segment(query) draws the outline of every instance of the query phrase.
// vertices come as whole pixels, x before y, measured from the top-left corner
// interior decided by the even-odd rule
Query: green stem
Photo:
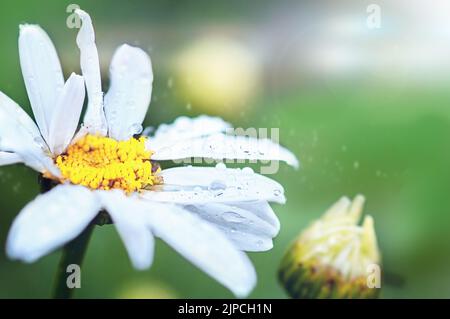
[[[67,266],[73,264],[78,265],[81,270],[81,265],[85,254],[88,243],[94,228],[95,224],[92,223],[77,237],[64,246],[59,266],[57,270],[56,277],[54,293],[53,297],[57,299],[67,299],[71,298],[75,288],[69,288],[67,284],[67,279],[70,274],[67,273]]]

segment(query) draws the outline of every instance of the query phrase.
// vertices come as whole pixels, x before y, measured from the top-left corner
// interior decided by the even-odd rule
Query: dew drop
[[[225,211],[222,215],[222,218],[226,221],[234,223],[239,223],[243,221],[244,219],[242,216],[237,213],[230,211],[226,212]]]
[[[223,181],[217,180],[216,180],[212,182],[211,183],[208,187],[208,189],[214,191],[218,190],[222,190],[226,189],[226,185]]]
[[[215,167],[216,167],[216,169],[220,170],[224,170],[226,169],[226,165],[222,162],[218,162],[220,163],[217,163]]]
[[[129,130],[131,135],[140,134],[143,130],[143,129],[142,125],[138,123],[133,123],[135,124],[132,124]]]

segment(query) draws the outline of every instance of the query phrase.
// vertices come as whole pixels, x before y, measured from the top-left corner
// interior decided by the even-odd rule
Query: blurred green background
[[[144,124],[153,126],[170,121],[180,115],[217,114],[241,127],[280,127],[280,141],[300,158],[303,167],[297,172],[281,163],[279,174],[272,176],[285,186],[288,201],[285,206],[274,205],[283,226],[272,251],[249,254],[258,272],[258,284],[250,298],[286,298],[276,279],[277,266],[287,245],[302,229],[342,195],[364,194],[367,198],[366,213],[373,215],[383,258],[383,298],[422,297],[450,297],[450,167],[450,111],[450,4],[413,1],[320,1],[316,2],[255,0],[251,1],[73,1],[90,14],[94,23],[102,68],[104,91],[108,84],[108,65],[115,48],[125,42],[142,47],[151,54],[155,78],[152,102]],[[114,226],[102,226],[95,229],[82,270],[82,288],[76,291],[76,297],[92,298],[139,297],[177,297],[200,298],[232,297],[231,293],[191,265],[162,242],[157,242],[155,261],[150,270],[141,272],[133,270]],[[58,50],[65,74],[79,72],[79,55],[75,40],[77,30],[66,27],[68,1],[7,1],[0,2],[0,90],[31,112],[21,74],[17,47],[18,25],[22,23],[38,23],[48,32]],[[38,194],[37,174],[30,169],[17,165],[0,168],[0,297],[49,298],[60,253],[56,252],[31,265],[6,260],[4,248],[6,236],[13,219],[24,205]],[[367,7],[372,2],[381,7],[381,26],[372,30],[366,25]]]

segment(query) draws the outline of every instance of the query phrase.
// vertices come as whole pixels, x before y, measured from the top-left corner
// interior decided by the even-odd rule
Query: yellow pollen
[[[60,170],[64,180],[68,180],[72,183],[82,185],[94,189],[108,190],[113,189],[121,189],[129,193],[142,189],[149,186],[161,183],[161,178],[155,175],[161,170],[152,168],[152,164],[150,160],[152,152],[145,149],[145,138],[141,137],[138,139],[132,138],[126,141],[117,141],[110,138],[91,135],[86,135],[74,144],[68,147],[66,153],[59,155],[55,161]]]

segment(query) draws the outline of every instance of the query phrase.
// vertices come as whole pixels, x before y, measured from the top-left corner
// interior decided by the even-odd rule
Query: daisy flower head
[[[106,211],[124,243],[133,266],[138,269],[146,269],[152,265],[155,237],[162,239],[185,258],[240,297],[248,295],[256,283],[256,273],[245,251],[265,251],[273,248],[272,240],[278,232],[281,225],[268,202],[285,203],[284,190],[280,183],[247,169],[231,169],[220,163],[215,167],[184,166],[162,170],[157,161],[176,160],[195,157],[214,159],[281,160],[295,166],[299,163],[293,154],[270,140],[263,140],[261,149],[255,151],[248,148],[256,139],[225,135],[231,125],[217,117],[201,116],[194,118],[180,117],[171,124],[160,126],[151,137],[142,135],[142,125],[151,97],[153,76],[151,60],[144,50],[125,44],[116,49],[111,62],[109,88],[104,96],[102,90],[99,61],[94,31],[90,16],[78,8],[76,12],[83,22],[77,36],[82,76],[73,74],[64,82],[60,63],[55,49],[48,35],[37,25],[21,25],[19,40],[20,61],[26,87],[36,123],[15,102],[0,92],[0,164],[25,163],[55,185],[50,190],[38,196],[24,207],[12,224],[7,240],[6,252],[9,258],[32,262],[77,238],[96,218],[100,211]],[[78,123],[87,91],[87,108],[80,128]]]

